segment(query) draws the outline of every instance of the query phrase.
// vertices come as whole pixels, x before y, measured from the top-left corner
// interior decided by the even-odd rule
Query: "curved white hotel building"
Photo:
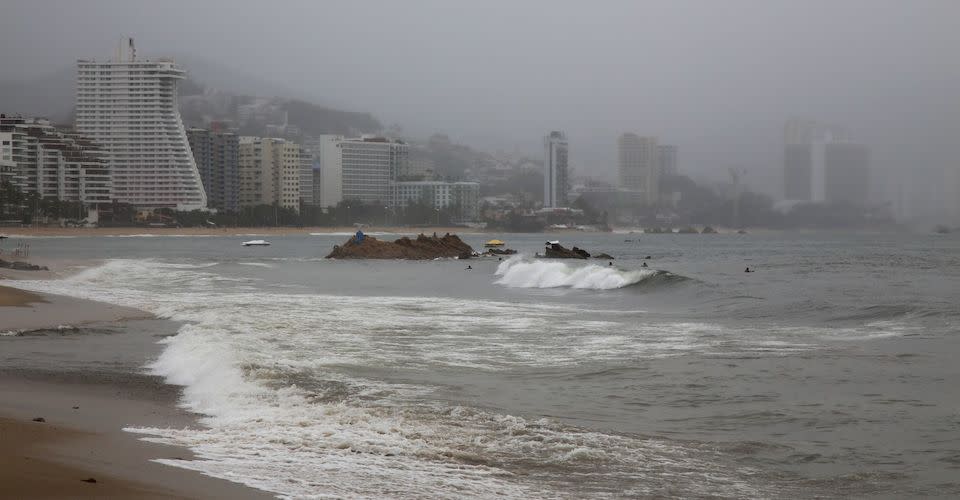
[[[136,60],[132,39],[125,47],[121,47],[115,60],[104,61],[78,60],[77,68],[76,130],[96,140],[106,149],[112,175],[113,196],[118,201],[130,203],[140,208],[170,207],[181,211],[206,208],[206,196],[179,112],[177,98],[177,82],[185,77],[185,72],[168,59]]]

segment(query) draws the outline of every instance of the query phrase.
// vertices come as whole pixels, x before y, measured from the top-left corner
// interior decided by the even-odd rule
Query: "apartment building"
[[[238,211],[240,206],[239,199],[240,184],[239,163],[239,138],[235,133],[193,128],[186,131],[193,156],[198,169],[207,198],[207,207],[234,212]]]
[[[659,201],[659,183],[661,168],[658,141],[657,137],[641,137],[633,133],[623,133],[618,140],[618,167],[620,188],[624,190],[642,193],[643,203],[649,205],[656,205]]]
[[[239,203],[240,207],[273,204],[299,212],[301,193],[300,183],[303,158],[303,152],[300,145],[283,139],[252,137],[244,137],[239,139]]]
[[[82,134],[67,130],[59,130],[44,119],[25,119],[0,115],[0,158],[2,169],[2,177],[23,191],[36,193],[43,197],[53,197],[65,201],[77,201],[92,205],[112,202],[112,185],[111,172],[102,147]]]
[[[411,203],[423,203],[435,209],[455,209],[451,221],[455,223],[473,222],[479,219],[480,184],[475,182],[408,181],[410,182],[395,182],[394,187],[394,195],[391,206],[398,210],[406,209]]]
[[[77,64],[76,129],[103,146],[113,177],[113,193],[116,199],[143,208],[167,207],[182,210],[203,209],[208,205],[200,174],[196,165],[180,115],[177,100],[177,83],[185,77],[185,72],[170,59],[138,59],[131,38],[126,45],[119,48],[116,58],[108,61],[79,60]]]
[[[319,186],[314,188],[319,194],[318,205],[326,207],[336,205],[344,200],[357,200],[362,203],[371,204],[390,204],[393,196],[392,184],[404,172],[408,171],[409,157],[409,146],[402,142],[381,137],[368,136],[357,138],[346,138],[336,135],[324,135],[319,138],[314,156],[317,160]]]
[[[554,131],[544,138],[544,194],[543,207],[548,208],[556,208],[567,207],[568,203],[569,180],[568,173],[568,144],[565,134],[559,131]]]

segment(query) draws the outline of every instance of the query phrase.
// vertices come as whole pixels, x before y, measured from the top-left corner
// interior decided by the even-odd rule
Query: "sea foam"
[[[500,277],[495,283],[510,287],[523,288],[551,288],[564,287],[580,289],[603,290],[619,289],[636,284],[657,275],[657,271],[645,269],[635,270],[625,270],[612,266],[600,266],[595,264],[573,265],[565,262],[545,261],[541,260],[535,261],[526,260],[522,257],[514,257],[498,265],[496,275]]]

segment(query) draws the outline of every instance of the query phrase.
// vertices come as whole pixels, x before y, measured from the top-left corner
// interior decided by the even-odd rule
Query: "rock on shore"
[[[474,252],[472,248],[457,236],[448,233],[441,237],[421,234],[414,239],[407,237],[402,237],[391,242],[379,240],[372,236],[364,235],[359,244],[355,235],[343,245],[336,245],[326,258],[345,259],[392,259],[425,260],[440,258],[470,258]]]

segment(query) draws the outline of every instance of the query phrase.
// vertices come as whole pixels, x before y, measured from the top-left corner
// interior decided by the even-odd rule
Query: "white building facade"
[[[568,143],[565,135],[559,131],[554,131],[544,138],[544,194],[543,207],[548,208],[559,208],[568,206],[569,179],[568,174]]]
[[[102,147],[80,134],[58,130],[45,120],[38,119],[0,118],[0,177],[8,181],[25,193],[37,193],[43,198],[56,198],[63,201],[76,201],[91,205],[112,202],[111,172]]]
[[[451,214],[451,222],[457,223],[474,222],[479,219],[480,184],[475,182],[409,181],[411,182],[395,182],[394,187],[394,198],[391,205],[395,210],[404,210],[413,203],[423,203],[437,210],[454,209],[454,213]]]
[[[325,207],[334,206],[345,200],[352,200],[367,204],[391,204],[393,197],[393,183],[407,168],[409,160],[409,146],[402,142],[379,137],[344,138],[338,135],[324,135],[319,137],[313,147],[319,173],[316,177],[320,185],[313,188],[319,193],[318,205]]]
[[[207,202],[200,175],[191,151],[179,112],[177,98],[177,82],[185,78],[185,72],[170,60],[136,60],[132,39],[126,51],[121,50],[116,60],[101,62],[80,59],[77,64],[76,129],[105,147],[113,179],[113,192],[116,199],[143,208],[174,207],[180,210],[205,209]]]

